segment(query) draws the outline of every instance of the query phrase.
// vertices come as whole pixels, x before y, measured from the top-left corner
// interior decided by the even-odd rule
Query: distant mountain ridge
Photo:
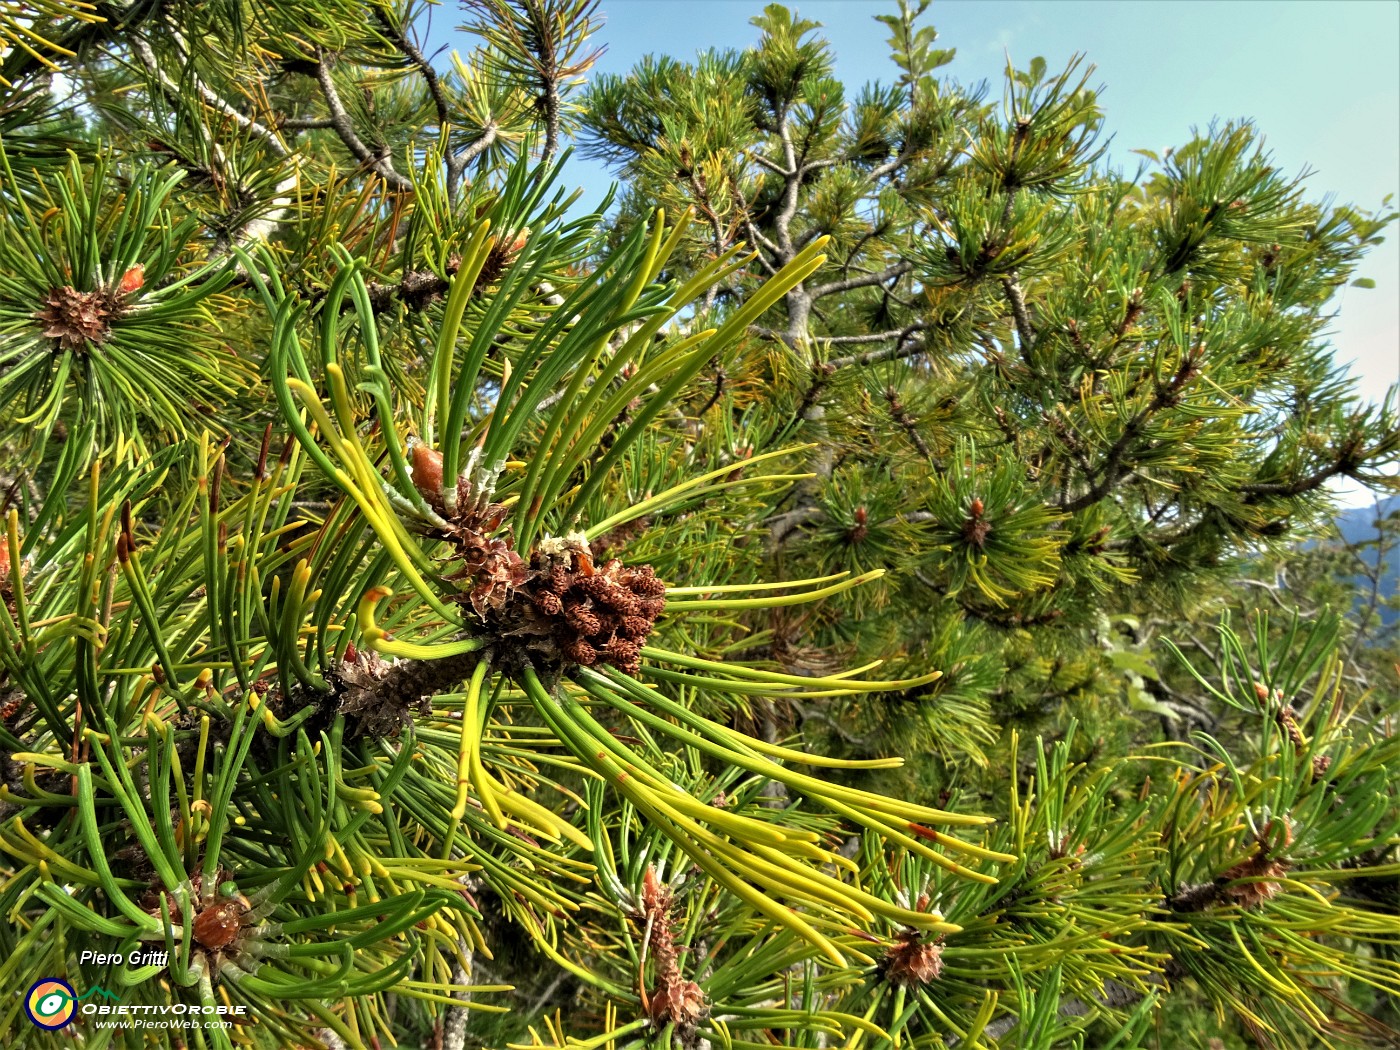
[[[1400,497],[1392,497],[1371,505],[1348,509],[1337,516],[1336,523],[1341,539],[1352,545],[1361,544],[1375,539],[1378,534],[1376,523],[1378,518],[1383,518],[1400,510]],[[1400,544],[1396,544],[1385,551],[1386,561],[1380,587],[1382,597],[1393,597],[1400,588]],[[1362,553],[1369,565],[1375,565],[1378,553],[1374,547]],[[1394,610],[1382,610],[1383,622],[1389,623],[1397,619]]]

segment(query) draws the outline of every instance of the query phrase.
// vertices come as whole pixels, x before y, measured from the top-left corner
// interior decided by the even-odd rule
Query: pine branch
[[[232,246],[242,246],[272,234],[291,209],[299,177],[294,170],[277,183],[271,202],[271,210],[265,215],[248,219],[240,227],[222,232],[216,243],[216,254],[226,254]],[[292,153],[276,132],[262,123],[245,115],[213,91],[191,72],[190,79],[203,102],[264,143],[281,158],[292,158]],[[173,100],[179,100],[181,88],[170,80],[147,42],[139,36],[133,36],[131,46],[153,78],[157,87]],[[216,141],[210,141],[213,154],[222,160],[224,151]],[[177,43],[181,39],[176,32]]]
[[[395,24],[383,9],[376,8],[374,14],[391,42],[420,72],[431,96],[440,128],[446,128],[451,124],[450,107],[445,91],[436,70],[423,54],[419,47],[407,36],[402,27]]]
[[[1183,355],[1182,362],[1170,380],[1159,387],[1151,401],[1128,421],[1119,437],[1109,449],[1096,471],[1097,479],[1088,491],[1066,503],[1061,503],[1061,508],[1068,513],[1079,511],[1103,499],[1117,482],[1132,468],[1125,463],[1127,452],[1152,417],[1179,400],[1181,391],[1197,373],[1199,358],[1194,351]]]
[[[314,75],[330,112],[331,126],[346,147],[356,159],[379,175],[390,187],[403,192],[413,191],[413,182],[398,172],[388,157],[374,154],[359,137],[347,112],[332,79],[326,56],[322,55],[317,61]]]
[[[278,122],[278,127],[282,129],[297,132],[309,130],[323,130],[332,129],[333,125],[329,118],[321,117],[288,117],[281,118]]]
[[[822,234],[820,227],[814,224],[805,230],[794,239],[794,246],[799,250],[805,247]]]
[[[810,290],[809,295],[814,300],[827,296],[866,287],[876,286],[908,273],[913,269],[913,263],[906,260],[895,264],[877,273],[864,274],[860,276],[831,282],[816,287]]]
[[[458,156],[458,176],[473,161],[483,154],[497,140],[499,132],[499,125],[494,120],[488,122],[484,128],[482,135],[462,151]]]
[[[401,26],[394,23],[383,9],[375,8],[376,18],[393,44],[421,74],[433,102],[440,131],[443,135],[449,135],[451,124],[451,108],[444,88],[436,71],[417,45],[411,40]],[[445,151],[444,163],[447,169],[447,183],[449,200],[455,198],[463,171],[472,158],[486,148],[489,142],[479,147],[471,157],[455,155],[450,148]],[[494,128],[490,136],[494,140]]]
[[[930,447],[919,432],[915,422],[900,399],[898,392],[892,385],[883,392],[888,405],[891,417],[894,421],[906,434],[914,446],[926,460],[933,462],[935,458]]]
[[[890,341],[892,340],[901,341],[911,334],[929,327],[927,322],[915,322],[903,328],[859,335],[837,336],[825,337],[823,341],[832,345],[856,345]]]
[[[1080,1017],[1088,1015],[1091,1011],[1100,1011],[1104,1009],[1125,1010],[1135,1006],[1151,994],[1110,979],[1104,982],[1104,996],[1088,1003],[1078,997],[1061,1000],[1056,1013],[1061,1017]],[[1020,1023],[1021,1018],[1014,1014],[1008,1014],[987,1024],[983,1031],[984,1036],[997,1040],[1010,1033]],[[1148,982],[1160,986],[1165,984],[1165,977],[1155,974]],[[949,1047],[961,1046],[961,1040],[954,1038],[949,1041]]]
[[[1002,286],[1012,308],[1022,357],[1029,366],[1030,362],[1029,355],[1034,342],[1034,330],[1031,324],[1024,297],[1016,273],[1013,269],[1010,274],[1002,280]],[[1023,116],[1017,119],[1004,185],[1005,201],[999,224],[1003,232],[1010,222],[1019,188],[1018,184],[1010,181],[1011,174],[1029,137],[1031,126],[1029,119]]]
[[[868,175],[869,180],[873,183],[896,172],[901,168],[907,165],[913,158],[916,152],[912,147],[905,147],[898,155],[887,162],[872,169]]]
[[[259,122],[248,117],[214,92],[195,76],[191,75],[191,80],[201,100],[240,127],[261,140],[280,156],[285,158],[290,156],[291,152],[274,131]],[[158,84],[173,98],[181,96],[181,88],[170,80],[162,68],[147,42],[139,37],[133,37],[132,46],[146,67],[157,79]]]
[[[470,995],[466,992],[454,994],[453,998],[460,999],[463,1005],[449,1007],[445,1012],[442,1025],[443,1038],[442,1043],[442,1050],[463,1050],[466,1044],[467,1028],[470,1015],[469,1003]],[[458,938],[458,951],[466,958],[466,966],[461,961],[453,962],[452,983],[456,985],[465,985],[471,981],[473,976],[470,972],[474,958],[474,954],[464,939]]]
[[[780,254],[780,249],[773,241],[762,233],[755,225],[750,218],[745,218],[746,229],[751,240],[773,254],[777,258]],[[777,272],[777,267],[766,259],[760,252],[757,256],[761,264],[770,275]]]
[[[793,172],[784,168],[777,163],[765,157],[761,154],[755,151],[749,153],[749,156],[758,164],[775,174],[785,177],[793,176]]]
[[[1270,498],[1295,497],[1321,488],[1328,481],[1337,476],[1350,476],[1358,467],[1353,450],[1344,450],[1338,459],[1308,475],[1286,482],[1257,482],[1240,485],[1238,491],[1246,497],[1245,504],[1255,504]]]
[[[821,509],[814,504],[800,506],[771,518],[768,523],[770,552],[776,552],[803,526],[819,519],[824,515]]]
[[[560,76],[553,34],[541,33],[539,39],[540,48],[538,55],[544,72],[541,78],[541,90],[540,104],[543,110],[545,129],[545,142],[541,160],[548,164],[557,153],[561,128],[561,103],[559,89]],[[528,0],[532,14],[537,10],[534,5],[537,0]]]
[[[829,359],[827,363],[833,369],[868,365],[915,356],[927,350],[927,342],[920,340],[910,340],[908,336],[919,329],[912,326],[898,334],[898,340],[892,345],[883,349]]]
[[[791,234],[791,223],[797,211],[802,180],[786,109],[778,117],[777,130],[782,147],[784,160],[787,167],[780,208],[774,219],[780,262],[786,264],[796,253]]]
[[[1034,343],[1035,335],[1026,306],[1024,294],[1014,274],[1002,279],[1002,286],[1012,309],[1018,337],[1020,351],[1024,360],[1029,365],[1029,353]]]

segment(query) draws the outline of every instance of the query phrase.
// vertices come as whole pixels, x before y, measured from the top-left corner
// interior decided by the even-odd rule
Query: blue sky
[[[943,72],[965,83],[988,80],[997,96],[1007,53],[1019,67],[1040,54],[1054,69],[1081,51],[1095,67],[1114,158],[1128,165],[1132,148],[1160,150],[1186,142],[1192,127],[1205,127],[1212,119],[1253,118],[1285,171],[1311,170],[1309,194],[1375,208],[1388,193],[1400,198],[1400,4],[1391,0],[1274,0],[1097,0],[936,0],[924,19],[940,31],[939,46],[957,48],[957,57]],[[758,38],[748,20],[762,9],[762,0],[601,0],[605,23],[595,40],[607,48],[597,69],[624,73],[646,53],[668,53],[687,59],[703,48],[746,47]],[[1373,253],[1360,272],[1377,282],[1375,290],[1346,289],[1332,338],[1340,361],[1352,362],[1365,394],[1377,398],[1400,377],[1400,226],[1391,226],[1385,245]],[[850,86],[896,75],[885,41],[889,31],[872,17],[896,9],[893,0],[797,0],[787,5],[822,23],[837,55],[837,74]],[[450,31],[463,19],[453,4],[434,9],[430,46],[469,49],[472,39]],[[601,197],[611,179],[600,166],[575,159],[567,176],[593,199]]]

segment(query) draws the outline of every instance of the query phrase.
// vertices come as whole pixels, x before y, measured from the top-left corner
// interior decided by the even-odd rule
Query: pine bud
[[[985,510],[984,502],[979,498],[973,498],[969,506],[969,516],[964,522],[962,528],[963,538],[969,543],[979,549],[983,548],[991,531],[991,524],[982,518]]]
[[[414,485],[425,498],[434,501],[441,499],[443,478],[443,459],[442,454],[420,443],[415,445],[410,449],[411,463],[411,475]]]
[[[660,903],[663,899],[662,887],[657,877],[654,866],[648,865],[643,875],[643,899],[647,908],[658,908],[664,906]]]
[[[144,281],[144,265],[139,263],[130,268],[124,273],[117,290],[119,295],[126,296],[142,288]]]
[[[192,932],[195,940],[205,948],[218,949],[228,947],[238,936],[241,926],[241,915],[244,910],[240,902],[233,900],[226,900],[218,902],[203,910],[196,916],[192,925]]]
[[[860,506],[854,510],[854,524],[848,532],[848,540],[854,544],[862,543],[868,535],[868,512],[866,507]]]

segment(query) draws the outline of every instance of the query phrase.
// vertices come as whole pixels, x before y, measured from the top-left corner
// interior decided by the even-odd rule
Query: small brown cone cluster
[[[904,987],[922,987],[936,980],[942,972],[942,945],[938,939],[925,940],[921,932],[913,929],[906,929],[897,935],[879,965],[879,973],[890,983]]]
[[[83,350],[88,343],[101,346],[110,337],[111,323],[125,313],[125,298],[140,289],[144,282],[144,268],[139,264],[127,270],[115,289],[101,288],[91,291],[79,291],[70,285],[51,289],[40,308],[32,316],[44,325],[43,336],[55,340],[59,350]]]
[[[647,947],[654,964],[656,983],[643,997],[648,1016],[658,1029],[674,1024],[684,1032],[693,1028],[708,1015],[709,1005],[699,984],[682,978],[679,963],[679,950],[674,939],[674,922],[671,916],[672,891],[658,881],[653,868],[648,867],[643,880],[641,925],[650,930]]]
[[[1272,856],[1267,840],[1275,825],[1271,821],[1265,827],[1256,852],[1249,858],[1223,872],[1216,884],[1236,883],[1232,885],[1225,885],[1222,891],[1223,897],[1243,908],[1253,908],[1276,896],[1280,890],[1279,880],[1285,878],[1289,870],[1287,863]],[[1283,846],[1291,845],[1293,838],[1292,827],[1285,821],[1283,825]]]
[[[416,444],[411,451],[411,473],[414,484],[432,507],[450,523],[441,536],[455,546],[464,565],[454,578],[470,582],[460,597],[482,618],[503,608],[514,590],[526,582],[528,572],[524,561],[514,549],[508,535],[496,535],[504,522],[506,511],[502,505],[488,502],[483,504],[472,499],[470,485],[462,478],[457,483],[455,513],[449,514],[443,499],[443,470],[441,453]]]
[[[539,618],[547,624],[563,658],[581,667],[608,664],[628,673],[635,673],[640,664],[640,650],[665,606],[665,586],[649,565],[629,567],[614,559],[596,567],[587,543],[582,536],[543,540],[532,556],[530,566],[532,577],[525,589]]]
[[[514,591],[527,581],[528,573],[525,562],[512,546],[508,536],[492,535],[500,526],[505,516],[505,509],[497,504],[488,504],[480,515],[467,515],[455,527],[453,537],[464,565],[457,576],[471,581],[465,599],[483,619],[488,613],[501,610]]]
[[[1291,742],[1296,748],[1301,749],[1306,748],[1306,740],[1299,726],[1295,712],[1291,706],[1282,706],[1276,716],[1280,726],[1288,736]]]
[[[106,341],[110,333],[111,322],[120,312],[120,304],[106,291],[79,292],[70,285],[50,290],[41,308],[33,316],[45,326],[42,334],[47,338],[55,340],[60,350],[81,350],[90,342],[99,346]]]
[[[1308,742],[1300,727],[1295,709],[1286,702],[1282,690],[1275,689],[1272,694],[1264,683],[1256,681],[1253,686],[1257,699],[1266,707],[1271,706],[1275,709],[1274,718],[1297,751],[1307,750]],[[1324,754],[1314,754],[1311,761],[1313,779],[1322,779],[1327,773],[1332,763],[1331,756]]]
[[[540,540],[527,562],[514,547],[509,530],[503,530],[507,510],[501,505],[474,496],[466,479],[457,480],[455,508],[449,513],[443,495],[443,463],[441,454],[419,444],[410,450],[412,479],[419,492],[445,522],[430,531],[453,545],[463,566],[451,577],[463,583],[454,599],[470,606],[501,640],[499,656],[509,663],[527,658],[540,667],[611,665],[632,674],[640,667],[640,650],[665,607],[665,585],[648,565],[630,567],[613,558],[598,566],[586,538],[580,533]]]
[[[971,502],[968,516],[963,523],[962,530],[963,538],[971,545],[980,550],[984,547],[991,530],[991,524],[984,518],[985,508],[983,501],[979,498],[974,498]]]
[[[529,227],[524,227],[508,241],[496,240],[491,247],[473,286],[473,293],[478,294],[484,289],[497,283],[507,268],[513,264],[527,243],[530,233]]]
[[[1230,882],[1242,879],[1251,880],[1236,883],[1225,888],[1223,895],[1243,908],[1253,908],[1276,896],[1280,889],[1278,880],[1286,877],[1289,869],[1285,863],[1271,859],[1261,852],[1243,862],[1232,867],[1222,874],[1221,879]]]

